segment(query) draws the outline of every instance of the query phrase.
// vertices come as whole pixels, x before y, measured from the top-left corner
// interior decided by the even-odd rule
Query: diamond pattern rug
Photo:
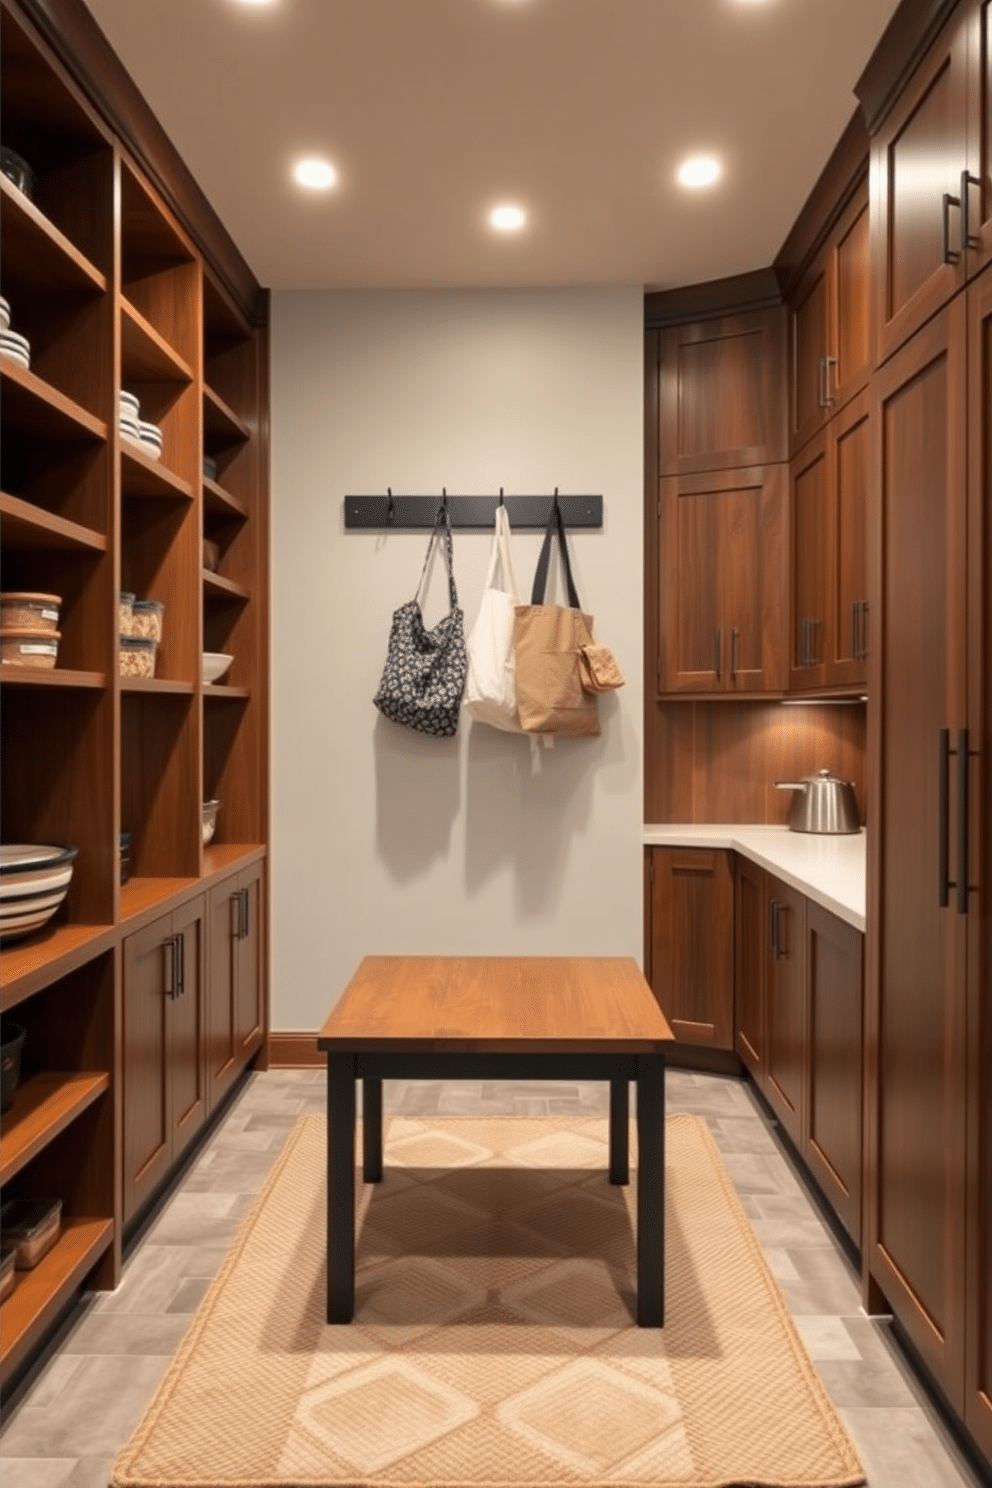
[[[384,1181],[358,1188],[356,1320],[347,1326],[325,1324],[325,1122],[321,1116],[301,1117],[135,1434],[114,1464],[114,1488],[567,1488],[725,1488],[738,1484],[833,1488],[864,1482],[862,1467],[807,1355],[703,1120],[669,1116],[666,1127],[666,1323],[663,1330],[635,1326],[635,1185],[612,1188],[607,1179],[608,1127],[605,1120],[503,1118],[393,1119],[386,1128]]]

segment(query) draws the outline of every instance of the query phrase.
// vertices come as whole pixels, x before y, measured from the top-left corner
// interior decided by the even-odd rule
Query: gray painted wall
[[[643,299],[639,287],[589,290],[278,292],[272,301],[272,826],[271,895],[272,1027],[277,1030],[318,1028],[363,954],[401,953],[642,954],[642,509]],[[455,740],[431,740],[383,720],[371,702],[385,655],[392,611],[415,593],[428,534],[344,532],[343,495],[384,491],[539,492],[602,492],[605,527],[570,540],[578,594],[625,670],[628,686],[601,701],[602,738],[560,741],[534,758],[528,741],[464,719]],[[468,629],[477,614],[489,551],[488,534],[455,531],[455,575]],[[513,546],[521,589],[528,595],[541,538],[518,531]],[[447,605],[441,564],[437,564],[424,608],[430,626]]]

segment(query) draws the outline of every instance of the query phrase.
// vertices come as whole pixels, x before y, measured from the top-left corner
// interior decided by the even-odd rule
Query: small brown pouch
[[[625,684],[625,679],[612,651],[607,645],[593,643],[584,645],[579,650],[579,669],[583,688],[589,693],[600,693],[619,688]]]

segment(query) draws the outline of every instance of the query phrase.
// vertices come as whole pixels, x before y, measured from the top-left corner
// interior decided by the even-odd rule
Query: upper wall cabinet
[[[870,370],[870,251],[868,185],[865,179],[796,288],[789,301],[789,442],[791,454],[807,442],[848,399],[866,385]]]
[[[669,328],[661,334],[659,384],[659,468],[662,475],[681,475],[779,462],[786,458],[786,433],[782,394],[785,345],[784,309],[777,306]]]
[[[872,230],[878,361],[883,362],[992,257],[992,112],[990,38],[991,0],[967,0],[955,10],[875,134],[872,147]]]

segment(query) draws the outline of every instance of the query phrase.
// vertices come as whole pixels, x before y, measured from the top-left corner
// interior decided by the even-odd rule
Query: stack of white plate
[[[9,330],[11,311],[10,305],[6,298],[0,295],[0,332]]]
[[[70,846],[27,844],[0,845],[0,941],[11,940],[34,932],[47,923],[65,898],[72,875],[77,849]]]
[[[26,337],[8,329],[3,329],[0,333],[0,353],[27,369],[30,367],[30,343]]]
[[[139,442],[144,450],[155,459],[160,458],[163,444],[163,436],[160,427],[152,422],[144,420],[139,420],[138,431]]]
[[[122,433],[136,442],[139,440],[139,398],[134,394],[122,389],[119,393],[119,426]]]

